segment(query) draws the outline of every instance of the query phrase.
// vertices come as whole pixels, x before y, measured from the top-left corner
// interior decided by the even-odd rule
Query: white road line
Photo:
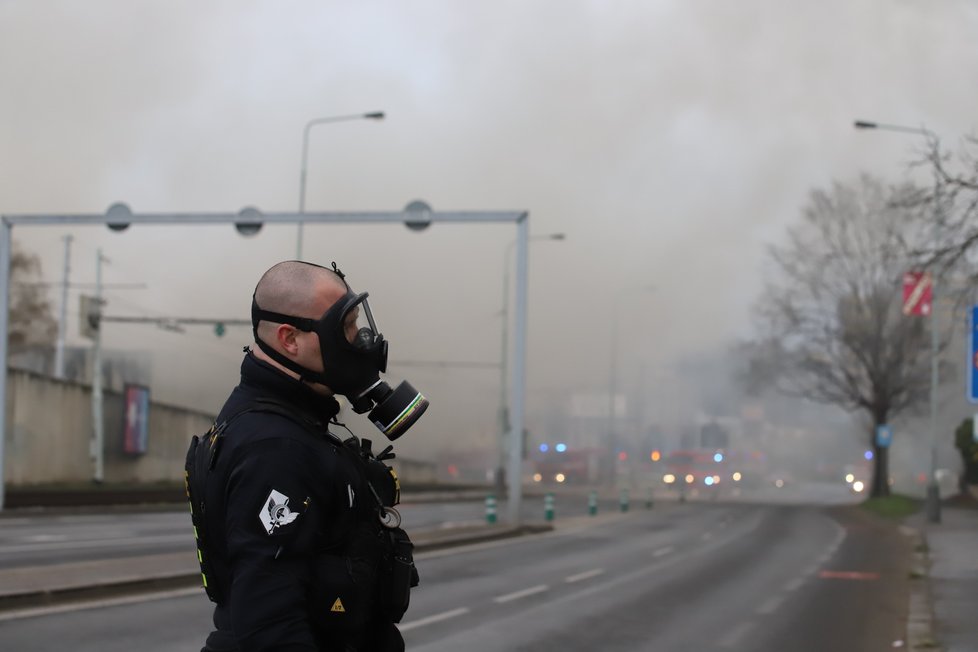
[[[67,535],[61,534],[38,534],[24,537],[24,542],[35,543],[63,541],[67,539]]]
[[[573,583],[600,575],[605,571],[599,568],[566,577],[565,580],[566,583]]]
[[[736,626],[718,641],[718,646],[728,648],[738,648],[741,640],[754,626],[753,622],[747,621]]]
[[[407,631],[438,622],[446,620],[469,613],[469,608],[462,607],[459,608],[406,623],[397,626],[401,632]]]
[[[127,596],[44,607],[29,608],[0,613],[0,622],[63,613],[147,602],[158,600],[198,595],[204,598],[202,587],[189,588]]]
[[[660,557],[668,554],[672,552],[674,549],[672,546],[668,547],[661,548],[653,552],[653,557]]]
[[[784,590],[791,592],[796,590],[801,587],[804,582],[804,577],[799,577],[792,580],[785,584]]]
[[[784,601],[784,597],[779,595],[771,598],[755,610],[755,613],[762,615],[768,615],[777,610]]]
[[[549,589],[549,585],[539,585],[509,594],[493,598],[494,602],[501,604],[546,591]]]

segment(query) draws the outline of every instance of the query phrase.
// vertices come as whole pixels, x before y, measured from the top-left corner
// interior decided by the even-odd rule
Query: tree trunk
[[[876,445],[874,432],[872,447],[873,453],[873,476],[870,496],[875,498],[889,496],[890,494],[888,464],[888,447],[880,447]]]

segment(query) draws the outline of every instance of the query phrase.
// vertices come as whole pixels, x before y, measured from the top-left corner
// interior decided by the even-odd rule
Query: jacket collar
[[[255,356],[249,349],[242,362],[241,369],[241,388],[250,399],[268,399],[285,405],[294,409],[309,420],[320,423],[324,428],[339,412],[340,406],[334,397],[318,394],[305,384]]]

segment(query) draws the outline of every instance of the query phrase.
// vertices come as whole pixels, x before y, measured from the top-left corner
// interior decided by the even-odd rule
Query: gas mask
[[[253,296],[252,319],[255,340],[261,350],[285,367],[299,374],[302,379],[326,385],[334,392],[346,396],[356,414],[369,412],[368,418],[391,442],[399,437],[417,421],[429,405],[428,400],[405,380],[392,390],[379,376],[387,369],[388,343],[377,328],[368,301],[368,293],[354,293],[346,283],[344,275],[333,263],[333,270],[346,286],[346,294],[332,305],[318,320],[287,315],[261,309]],[[261,320],[292,325],[301,331],[315,333],[319,339],[324,371],[316,372],[301,366],[282,354],[260,339],[257,332],[258,324]]]

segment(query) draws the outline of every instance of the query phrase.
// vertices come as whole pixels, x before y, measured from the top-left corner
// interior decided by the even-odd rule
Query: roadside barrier
[[[485,512],[486,522],[489,524],[495,524],[497,520],[496,505],[496,499],[494,495],[490,494],[485,498]]]

